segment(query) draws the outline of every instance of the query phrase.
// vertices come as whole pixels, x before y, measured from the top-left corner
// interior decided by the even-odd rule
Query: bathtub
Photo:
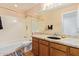
[[[30,42],[31,43],[33,42],[30,40],[24,40],[20,39],[22,40],[13,41],[8,43],[2,44],[0,44],[0,56],[3,56],[15,51],[16,49],[23,45],[24,45],[28,46]],[[29,48],[32,49],[32,48],[33,47]],[[26,50],[28,50],[27,47]]]

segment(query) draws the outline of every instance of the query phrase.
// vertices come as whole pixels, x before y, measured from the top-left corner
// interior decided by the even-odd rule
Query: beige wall
[[[43,23],[44,27],[43,28],[45,29],[43,29],[45,33],[51,33],[49,34],[57,32],[62,32],[61,27],[62,29],[61,25],[62,27],[62,23],[61,22],[63,13],[65,13],[69,11],[71,11],[79,8],[78,7],[79,4],[74,4],[67,6],[56,9],[48,11],[42,15],[41,14],[41,19],[45,20],[44,21],[44,25]],[[47,31],[45,28],[47,24],[53,24],[54,28],[52,31]]]

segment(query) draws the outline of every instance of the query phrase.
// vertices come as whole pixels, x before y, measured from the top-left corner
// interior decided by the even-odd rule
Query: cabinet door
[[[32,51],[34,55],[38,56],[38,42],[37,42],[33,40],[32,41]]]
[[[65,56],[68,55],[64,52],[53,48],[50,48],[50,56]]]
[[[49,54],[49,47],[40,43],[39,46],[39,55],[42,56],[48,56]]]
[[[77,48],[70,48],[70,55],[75,56],[79,56],[79,49]]]

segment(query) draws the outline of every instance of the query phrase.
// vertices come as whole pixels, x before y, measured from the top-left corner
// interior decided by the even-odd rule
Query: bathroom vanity
[[[67,39],[62,39],[58,40],[50,39],[43,35],[33,35],[32,38],[32,51],[35,56],[79,56],[79,45],[78,41],[71,41],[71,39],[65,38]],[[73,39],[72,38],[72,40],[73,40]],[[76,40],[77,40],[77,39],[76,38]]]

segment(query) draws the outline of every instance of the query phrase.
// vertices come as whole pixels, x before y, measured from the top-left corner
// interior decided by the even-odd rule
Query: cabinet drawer
[[[60,44],[54,43],[50,43],[50,47],[52,47],[65,52],[67,51],[67,46],[62,45]]]
[[[50,56],[66,56],[67,54],[65,52],[57,50],[57,49],[50,48]]]
[[[70,55],[79,56],[79,49],[75,48],[70,48]]]
[[[44,40],[39,40],[39,43],[46,45],[49,45],[49,42]]]
[[[50,42],[50,47],[54,47],[54,44],[56,43]]]

